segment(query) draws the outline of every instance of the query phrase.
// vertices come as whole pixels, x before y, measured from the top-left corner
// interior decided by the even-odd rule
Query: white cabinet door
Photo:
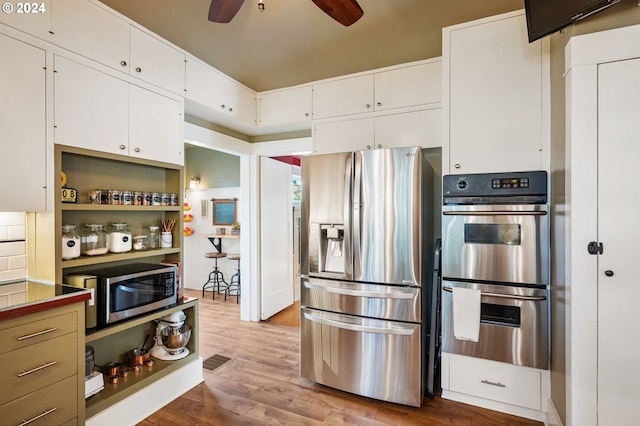
[[[426,148],[437,147],[442,147],[441,116],[441,108],[426,110],[375,117],[375,148],[385,148],[419,146]]]
[[[130,73],[134,76],[171,92],[184,96],[185,74],[185,55],[167,44],[131,25],[130,30]]]
[[[11,12],[3,11],[5,13],[0,13],[0,22],[39,38],[49,41],[51,37],[51,32],[52,6],[53,0],[40,0],[37,2],[5,2],[5,7],[11,6]]]
[[[54,141],[58,144],[80,147],[119,154],[128,154],[128,84],[121,80],[56,55],[54,61]]]
[[[374,80],[373,74],[347,78],[315,84],[313,84],[313,119],[317,120],[324,118],[341,116],[369,112],[373,111],[373,104],[374,98],[373,94]]]
[[[593,313],[598,318],[597,341],[597,403],[598,425],[613,425],[636,424],[640,415],[640,406],[637,400],[640,377],[639,347],[636,337],[640,335],[640,324],[636,315],[640,293],[637,275],[637,244],[640,239],[640,231],[636,225],[640,202],[633,189],[640,178],[638,135],[640,131],[640,79],[640,59],[601,64],[598,68],[598,135],[598,164],[592,171],[598,175],[597,208],[597,238],[594,234],[586,238],[595,238],[604,244],[603,253],[597,257],[597,301],[598,311]]]
[[[88,1],[68,0],[56,0],[53,8],[52,21],[53,35],[51,41],[55,44],[123,72],[129,73],[129,24],[110,12]]]
[[[543,55],[543,46],[540,40],[533,43],[528,42],[525,15],[521,12],[502,15],[474,23],[463,24],[443,30],[443,53],[445,81],[445,106],[446,112],[445,149],[449,155],[449,161],[443,165],[443,173],[469,173],[500,172],[545,169],[543,158],[543,140],[549,138],[548,129],[544,131],[543,104],[547,97],[542,90],[548,91],[548,54]],[[542,75],[545,68],[547,75]]]
[[[255,92],[247,88],[232,80],[227,79],[225,90],[225,104],[226,110],[230,117],[237,119],[247,124],[254,125],[256,124],[257,109],[257,101]]]
[[[374,118],[365,118],[361,119],[321,123],[314,124],[313,138],[314,154],[318,154],[342,152],[370,149],[374,148]]]
[[[45,51],[9,37],[0,35],[0,50],[5,58],[12,59],[0,61],[0,135],[6,156],[0,168],[0,177],[4,183],[0,188],[0,211],[24,211],[31,212],[44,211],[46,207],[46,181],[45,92]]]
[[[442,61],[436,61],[380,72],[375,74],[375,110],[380,111],[413,106],[440,103],[442,99]]]
[[[259,125],[264,127],[278,125],[305,122],[311,123],[312,101],[312,85],[302,86],[265,92],[259,94]]]
[[[193,101],[216,110],[222,109],[225,102],[225,95],[226,77],[211,67],[192,57],[187,57],[186,68],[186,98]]]
[[[129,155],[138,157],[182,165],[184,164],[183,148],[184,144],[181,135],[182,121],[181,104],[177,101],[131,84],[129,90]]]

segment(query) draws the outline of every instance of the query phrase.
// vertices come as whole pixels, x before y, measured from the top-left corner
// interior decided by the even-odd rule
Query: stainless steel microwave
[[[84,271],[85,274],[97,276],[97,306],[98,326],[103,326],[177,304],[177,267],[173,265],[136,263],[94,270]]]

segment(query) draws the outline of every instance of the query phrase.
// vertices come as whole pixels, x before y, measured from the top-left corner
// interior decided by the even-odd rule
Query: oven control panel
[[[447,175],[443,177],[443,197],[445,205],[464,204],[546,204],[548,191],[547,184],[547,171],[532,171],[530,172],[496,173],[457,175]]]

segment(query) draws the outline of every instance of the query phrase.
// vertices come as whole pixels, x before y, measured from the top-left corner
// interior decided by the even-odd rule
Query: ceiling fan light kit
[[[350,26],[362,17],[364,12],[356,0],[312,0],[318,7],[335,20],[345,26]],[[209,11],[208,19],[213,22],[220,23],[229,23],[237,13],[245,0],[212,0]],[[264,11],[265,7],[263,0],[258,0],[258,8],[260,12]]]

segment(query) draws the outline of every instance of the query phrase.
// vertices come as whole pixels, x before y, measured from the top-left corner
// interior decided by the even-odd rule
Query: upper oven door
[[[548,285],[549,246],[548,209],[547,205],[468,205],[463,206],[443,206],[442,277],[450,279],[543,285]]]

